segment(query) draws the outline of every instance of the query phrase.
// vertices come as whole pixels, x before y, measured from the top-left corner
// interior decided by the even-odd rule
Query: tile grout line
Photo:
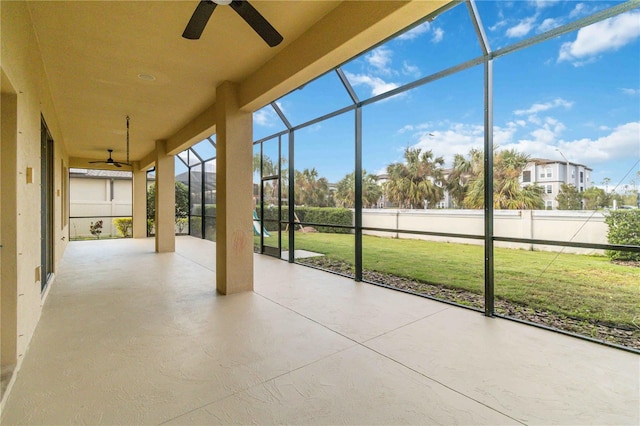
[[[519,420],[505,413],[455,389],[393,358],[366,345],[366,343],[417,322],[451,309],[451,307],[445,307],[438,311],[412,321],[376,336],[360,342],[317,321],[254,290],[253,293],[306,319],[322,327],[351,341],[357,345],[373,352],[427,379],[483,406],[521,424],[526,424]],[[159,424],[165,424],[173,420],[217,402],[233,396],[259,385],[264,384],[311,365],[332,356],[352,348],[351,346],[289,371],[254,385],[249,386],[243,389],[224,397],[208,403],[161,423]],[[214,271],[182,254],[176,253],[194,263],[206,269]]]
[[[366,345],[365,343],[396,330],[445,311],[452,307],[448,307],[419,319],[410,322],[393,330],[383,333],[379,336],[374,337],[361,342],[332,329],[325,325],[315,320],[265,296],[254,291],[258,295],[315,323],[326,329],[335,333],[353,342],[358,345],[379,355],[411,371],[456,393],[506,417],[520,424],[527,424],[505,413],[455,389],[397,360]],[[347,348],[330,355],[331,356],[351,348]]]
[[[189,414],[213,404],[235,396],[258,386],[263,385],[290,374],[294,372],[312,365],[357,346],[356,344],[337,351],[305,364],[257,383],[246,386],[228,395],[221,397],[178,415],[170,419],[169,419],[157,424],[162,425],[167,424],[167,423]]]
[[[368,342],[396,331],[407,326],[414,324],[418,322],[436,315],[446,311],[452,308],[451,306],[445,306],[440,310],[426,315],[420,318],[414,320],[390,330],[384,332],[376,336],[367,339],[362,342],[363,345]]]
[[[237,391],[201,405],[157,424],[163,425],[184,416],[206,407],[217,402],[230,398],[257,386],[265,384],[304,368],[312,365],[340,353],[355,347],[361,344],[353,339],[327,327],[320,323],[296,311],[273,300],[255,291],[252,292],[264,299],[273,303],[308,320],[353,342],[355,344],[339,350],[283,373],[251,385],[242,388]],[[179,253],[179,255],[209,270],[210,269],[191,259]]]

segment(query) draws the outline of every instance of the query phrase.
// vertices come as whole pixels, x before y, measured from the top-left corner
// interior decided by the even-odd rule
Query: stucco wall
[[[2,141],[15,147],[15,151],[7,150],[13,158],[2,158],[15,164],[15,172],[2,171],[2,192],[15,191],[16,201],[14,206],[3,206],[2,220],[4,226],[12,226],[16,229],[15,247],[9,248],[17,254],[15,262],[7,261],[3,252],[2,273],[2,290],[16,289],[17,300],[3,300],[2,308],[15,303],[17,325],[17,358],[18,364],[24,354],[39,319],[44,299],[38,274],[41,261],[40,239],[41,235],[40,152],[41,114],[46,121],[54,141],[55,156],[54,161],[54,273],[61,258],[67,243],[68,228],[62,216],[63,177],[62,168],[68,159],[52,103],[36,37],[34,33],[26,2],[2,2],[1,15],[1,67],[3,75],[3,91],[15,91],[17,103],[16,108],[17,135],[14,140]],[[15,223],[5,223],[7,218],[14,219]],[[28,173],[32,173],[31,182],[27,177]]]
[[[587,211],[558,211],[500,210],[494,212],[494,236],[502,237],[606,244],[608,227],[604,221],[604,216],[601,212]],[[363,231],[364,234],[393,237],[474,244],[484,244],[483,240],[399,233],[395,230],[404,230],[477,235],[484,235],[484,215],[482,210],[408,210],[386,209],[364,209],[363,214],[363,227],[391,229],[387,232],[371,231]],[[602,254],[601,250],[542,245],[534,245],[497,241],[494,246],[499,247],[553,251],[561,251],[567,253],[592,254]]]
[[[71,177],[70,182],[70,214],[71,218],[70,233],[70,238],[93,237],[89,229],[92,222],[103,220],[102,236],[120,236],[109,216],[132,217],[132,180],[114,179],[112,188],[110,178],[99,179],[93,178]],[[110,192],[113,187],[113,194]]]

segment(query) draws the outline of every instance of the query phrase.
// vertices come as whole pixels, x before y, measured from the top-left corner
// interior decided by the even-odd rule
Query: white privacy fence
[[[112,201],[72,201],[70,204],[70,239],[88,237],[92,237],[90,230],[90,224],[102,219],[103,223],[101,236],[120,236],[112,221],[114,217],[132,217],[132,203],[114,200]]]
[[[601,244],[606,244],[608,227],[603,213],[594,211],[526,210],[495,210],[494,215],[494,236],[501,237]],[[480,245],[484,244],[483,240],[403,233],[398,230],[477,235],[484,236],[484,212],[480,210],[450,210],[446,209],[430,210],[362,209],[362,227],[391,229],[387,232],[373,231],[363,231],[363,234],[389,237],[419,239],[423,240],[475,244]],[[559,246],[537,245],[496,241],[494,246],[530,250],[558,251],[580,254],[603,254],[603,250]]]

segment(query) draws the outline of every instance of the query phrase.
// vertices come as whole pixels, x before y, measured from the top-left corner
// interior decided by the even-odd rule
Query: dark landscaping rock
[[[558,314],[546,311],[539,311],[526,306],[503,300],[495,299],[495,310],[496,314],[550,327],[556,329],[589,337],[595,339],[640,350],[640,328],[630,330],[609,324],[604,324],[571,318]],[[484,296],[462,289],[450,288],[440,285],[422,282],[379,272],[364,270],[363,279],[370,282],[381,284],[413,293],[427,296],[437,299],[444,300],[480,309],[484,309]],[[355,276],[353,265],[323,256],[296,260],[301,263],[349,276]],[[638,266],[636,263],[629,266]]]

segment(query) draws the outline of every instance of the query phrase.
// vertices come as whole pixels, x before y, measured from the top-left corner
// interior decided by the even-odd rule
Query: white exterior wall
[[[494,214],[494,235],[500,237],[606,244],[608,227],[604,221],[604,215],[600,212],[587,211],[497,210]],[[379,228],[387,228],[391,231],[363,231],[363,234],[390,237],[483,245],[484,240],[400,233],[396,232],[397,229],[431,232],[451,233],[473,235],[484,235],[484,214],[482,210],[409,210],[387,209],[364,209],[362,217],[364,227]],[[496,241],[495,246],[499,247],[532,250],[556,251],[579,254],[603,254],[602,250],[587,249],[557,246],[546,246]]]
[[[557,209],[558,205],[556,198],[560,190],[562,184],[567,183],[575,186],[581,192],[592,186],[591,177],[591,170],[583,165],[573,163],[569,163],[568,168],[566,162],[537,163],[531,160],[523,170],[531,172],[531,182],[523,182],[521,174],[520,181],[523,186],[535,183],[544,189],[543,198],[547,207],[550,203],[552,209]],[[582,173],[582,181],[580,181],[580,173]],[[547,175],[550,169],[551,176]]]

